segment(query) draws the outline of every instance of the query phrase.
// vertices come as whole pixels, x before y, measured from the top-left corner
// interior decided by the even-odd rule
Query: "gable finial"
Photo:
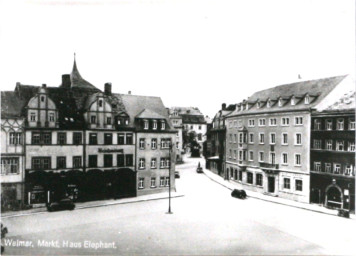
[[[76,53],[74,51],[74,62],[76,59]]]

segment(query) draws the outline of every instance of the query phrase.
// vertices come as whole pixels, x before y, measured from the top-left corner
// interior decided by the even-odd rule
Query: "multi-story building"
[[[195,107],[173,107],[169,110],[173,113],[178,113],[178,114],[182,119],[183,128],[183,132],[187,134],[193,132],[196,134],[196,139],[201,148],[201,152],[203,148],[203,144],[206,139],[207,126],[207,122],[206,119],[199,109]]]
[[[21,112],[23,104],[14,92],[5,92],[1,94],[1,105],[2,103],[1,112],[1,205],[3,210],[15,207],[23,202],[24,194],[24,148],[23,144],[24,136],[24,119]]]
[[[17,83],[15,92],[2,92],[2,97],[6,97],[10,94],[18,98],[19,105],[10,104],[6,101],[2,102],[2,110],[10,114],[16,110],[24,120],[24,127],[23,152],[19,148],[17,152],[21,151],[24,156],[24,163],[26,187],[26,202],[31,204],[44,203],[59,194],[65,194],[77,200],[97,199],[113,197],[123,197],[154,193],[167,190],[170,180],[174,188],[174,160],[175,148],[169,150],[171,143],[175,143],[176,133],[170,122],[164,106],[160,98],[118,94],[112,93],[112,87],[110,83],[106,83],[103,92],[82,78],[75,62],[71,74],[62,76],[62,83],[59,87],[35,86],[24,85]],[[147,142],[154,137],[166,147],[156,147],[157,161],[165,160],[165,164],[159,166],[155,169],[142,165],[141,160],[147,157],[151,158],[150,152],[141,152],[139,141],[145,138]],[[165,183],[157,185],[162,176]],[[173,168],[172,176],[168,175]],[[19,166],[23,165],[20,160]]]
[[[238,104],[236,110],[226,117],[227,128],[226,139],[226,170],[229,178],[241,184],[246,189],[303,202],[309,202],[310,162],[310,141],[311,111],[315,109],[319,110],[325,108],[330,100],[340,95],[344,90],[353,85],[345,76],[327,78],[284,85],[257,92],[243,102]]]
[[[177,132],[176,137],[176,161],[177,163],[182,162],[183,158],[184,151],[183,146],[183,125],[182,118],[178,113],[176,110],[172,110],[168,108],[167,110],[169,114],[169,117],[171,121],[174,128]]]
[[[236,109],[236,105],[232,104],[227,107],[226,106],[225,102],[222,107],[214,117],[212,123],[209,127],[207,132],[206,151],[204,156],[206,159],[206,168],[219,175],[226,178],[225,169],[225,151],[226,129],[225,120],[226,116]]]
[[[310,177],[310,199],[311,203],[316,203],[333,208],[350,209],[353,213],[355,210],[355,117],[355,91],[347,94],[324,110],[320,112],[316,111],[312,113],[311,124],[311,135],[310,168],[311,172]]]

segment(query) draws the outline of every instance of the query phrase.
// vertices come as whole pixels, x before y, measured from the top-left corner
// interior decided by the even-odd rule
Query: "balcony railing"
[[[274,164],[270,163],[260,162],[259,164],[261,168],[275,169],[279,169],[279,165],[278,164]]]

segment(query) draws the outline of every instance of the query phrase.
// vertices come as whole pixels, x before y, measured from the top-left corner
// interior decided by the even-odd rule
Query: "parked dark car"
[[[202,167],[201,166],[199,161],[198,166],[196,170],[197,173],[203,173]]]
[[[240,199],[244,199],[248,196],[247,195],[245,191],[246,190],[242,190],[234,189],[231,194],[232,197],[235,197]]]
[[[75,204],[73,202],[70,198],[65,198],[63,199],[49,203],[47,205],[47,209],[48,211],[65,210],[73,210],[75,208]]]
[[[180,174],[179,171],[175,171],[175,178],[180,178]]]

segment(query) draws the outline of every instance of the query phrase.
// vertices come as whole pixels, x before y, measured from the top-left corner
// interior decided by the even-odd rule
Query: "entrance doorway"
[[[334,186],[331,186],[327,191],[327,198],[326,203],[328,207],[335,208],[342,208],[342,197],[340,189]]]
[[[270,193],[274,193],[275,191],[275,178],[273,177],[268,177],[268,192]]]

